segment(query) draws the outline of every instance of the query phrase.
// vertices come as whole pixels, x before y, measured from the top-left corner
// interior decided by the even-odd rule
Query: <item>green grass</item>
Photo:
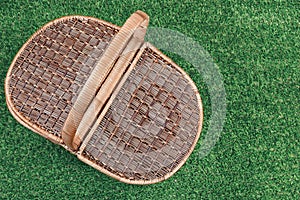
[[[50,1],[43,0],[29,1],[14,1],[0,0],[0,74],[1,82],[0,99],[1,103],[0,112],[1,117],[0,124],[1,135],[0,144],[0,199],[136,199],[300,199],[300,122],[299,118],[300,108],[300,4],[298,0],[254,1],[225,0],[197,1],[163,1],[159,3],[155,1],[129,0],[111,2],[101,1]],[[117,181],[97,171],[81,162],[62,148],[42,138],[20,125],[10,114],[5,104],[4,81],[9,65],[22,44],[40,27],[49,21],[62,16],[74,14],[93,16],[120,25],[124,23],[127,17],[137,9],[145,11],[150,17],[150,26],[169,28],[180,32],[194,39],[208,51],[214,60],[223,76],[227,97],[227,109],[225,125],[219,141],[209,155],[202,159],[197,158],[201,143],[199,142],[195,150],[184,166],[171,178],[161,183],[145,186],[128,185]],[[210,116],[210,100],[207,88],[200,75],[193,75],[191,66],[176,55],[168,54],[189,72],[200,90],[205,110],[204,137],[208,129]]]

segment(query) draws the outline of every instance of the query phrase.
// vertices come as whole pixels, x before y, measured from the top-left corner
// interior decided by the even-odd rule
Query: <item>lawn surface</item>
[[[49,2],[44,0],[34,1],[16,1],[0,0],[0,76],[1,80],[0,101],[0,128],[1,132],[0,147],[0,199],[142,199],[300,199],[300,122],[299,118],[300,106],[300,4],[298,0],[252,1],[227,0],[193,1],[140,1],[127,0],[110,2],[102,1],[86,1],[78,0],[69,2],[62,0]],[[181,32],[196,41],[207,50],[218,66],[223,78],[226,92],[227,106],[226,119],[220,139],[209,155],[201,159],[199,157],[199,149],[209,127],[211,104],[207,86],[200,76],[193,73],[193,67],[186,61],[170,52],[170,57],[187,71],[198,86],[203,101],[205,113],[205,121],[201,139],[185,165],[171,178],[161,183],[147,186],[128,185],[117,181],[95,170],[82,162],[62,148],[53,144],[22,126],[12,116],[6,107],[4,91],[4,80],[10,64],[23,43],[40,27],[49,21],[62,16],[74,14],[97,17],[121,26],[130,14],[139,9],[150,15],[150,27],[158,27],[167,28]]]

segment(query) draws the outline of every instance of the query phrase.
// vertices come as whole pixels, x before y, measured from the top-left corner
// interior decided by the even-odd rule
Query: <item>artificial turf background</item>
[[[0,131],[0,199],[133,199],[251,199],[300,199],[300,123],[299,119],[300,105],[300,3],[296,0],[255,1],[225,0],[203,1],[140,1],[127,0],[111,2],[101,1],[86,1],[78,0],[68,2],[64,0],[54,1],[16,1],[0,0],[0,76],[1,80],[0,101]],[[223,76],[227,97],[227,109],[225,125],[219,141],[209,155],[199,160],[198,152],[201,145],[201,138],[195,150],[184,166],[171,178],[161,183],[147,186],[139,186],[129,185],[116,181],[86,165],[59,146],[55,145],[20,125],[10,114],[5,104],[4,81],[10,63],[21,46],[37,29],[49,21],[62,16],[74,14],[93,16],[120,25],[137,9],[145,11],[150,17],[150,26],[169,28],[180,32],[194,39],[208,51],[214,60]],[[210,116],[210,100],[206,86],[200,76],[191,74],[201,93],[205,110],[203,137],[206,133]],[[179,63],[190,73],[192,67],[176,55],[169,54],[174,61]]]

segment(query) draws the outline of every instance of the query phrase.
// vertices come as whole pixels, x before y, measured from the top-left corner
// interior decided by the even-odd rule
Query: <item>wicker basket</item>
[[[26,127],[77,155],[79,159],[106,174],[123,182],[134,184],[150,184],[165,180],[178,170],[184,163],[194,148],[201,131],[203,116],[201,100],[196,86],[184,71],[152,45],[143,41],[146,31],[149,19],[145,13],[137,10],[126,22],[122,28],[95,18],[79,16],[71,16],[60,18],[49,23],[36,32],[23,46],[14,59],[7,74],[5,85],[7,105],[13,116]]]

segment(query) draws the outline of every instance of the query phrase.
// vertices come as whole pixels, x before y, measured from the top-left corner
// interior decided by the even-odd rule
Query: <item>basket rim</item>
[[[47,139],[48,139],[57,144],[59,144],[65,148],[70,151],[70,149],[64,145],[64,143],[61,137],[56,136],[52,134],[32,123],[18,112],[15,108],[15,107],[11,99],[11,97],[9,93],[9,85],[11,78],[11,73],[16,61],[27,46],[32,40],[48,28],[53,25],[66,21],[73,19],[88,19],[97,21],[107,26],[109,26],[118,30],[120,29],[120,27],[111,23],[94,17],[77,15],[71,15],[67,16],[64,16],[53,20],[47,23],[40,28],[31,35],[18,51],[8,69],[4,83],[5,83],[4,86],[6,101],[7,106],[13,117],[20,123],[27,128],[40,135]]]
[[[157,183],[167,179],[170,177],[180,169],[185,163],[191,154],[195,147],[198,141],[201,134],[203,123],[203,106],[199,91],[198,91],[197,87],[194,82],[185,71],[181,68],[173,61],[154,46],[148,42],[145,42],[143,46],[140,48],[149,48],[152,50],[168,62],[180,72],[188,81],[193,90],[194,91],[197,98],[197,103],[200,113],[198,124],[198,131],[192,145],[187,153],[176,167],[170,172],[159,178],[157,178],[149,180],[132,180],[125,178],[119,176],[98,165],[93,161],[92,161],[83,155],[82,156],[83,149],[86,147],[80,147],[79,153],[77,157],[82,161],[98,170],[107,175],[115,179],[125,183],[139,185],[145,185]],[[112,102],[113,99],[108,100]],[[107,112],[103,113],[100,114],[103,115]]]

